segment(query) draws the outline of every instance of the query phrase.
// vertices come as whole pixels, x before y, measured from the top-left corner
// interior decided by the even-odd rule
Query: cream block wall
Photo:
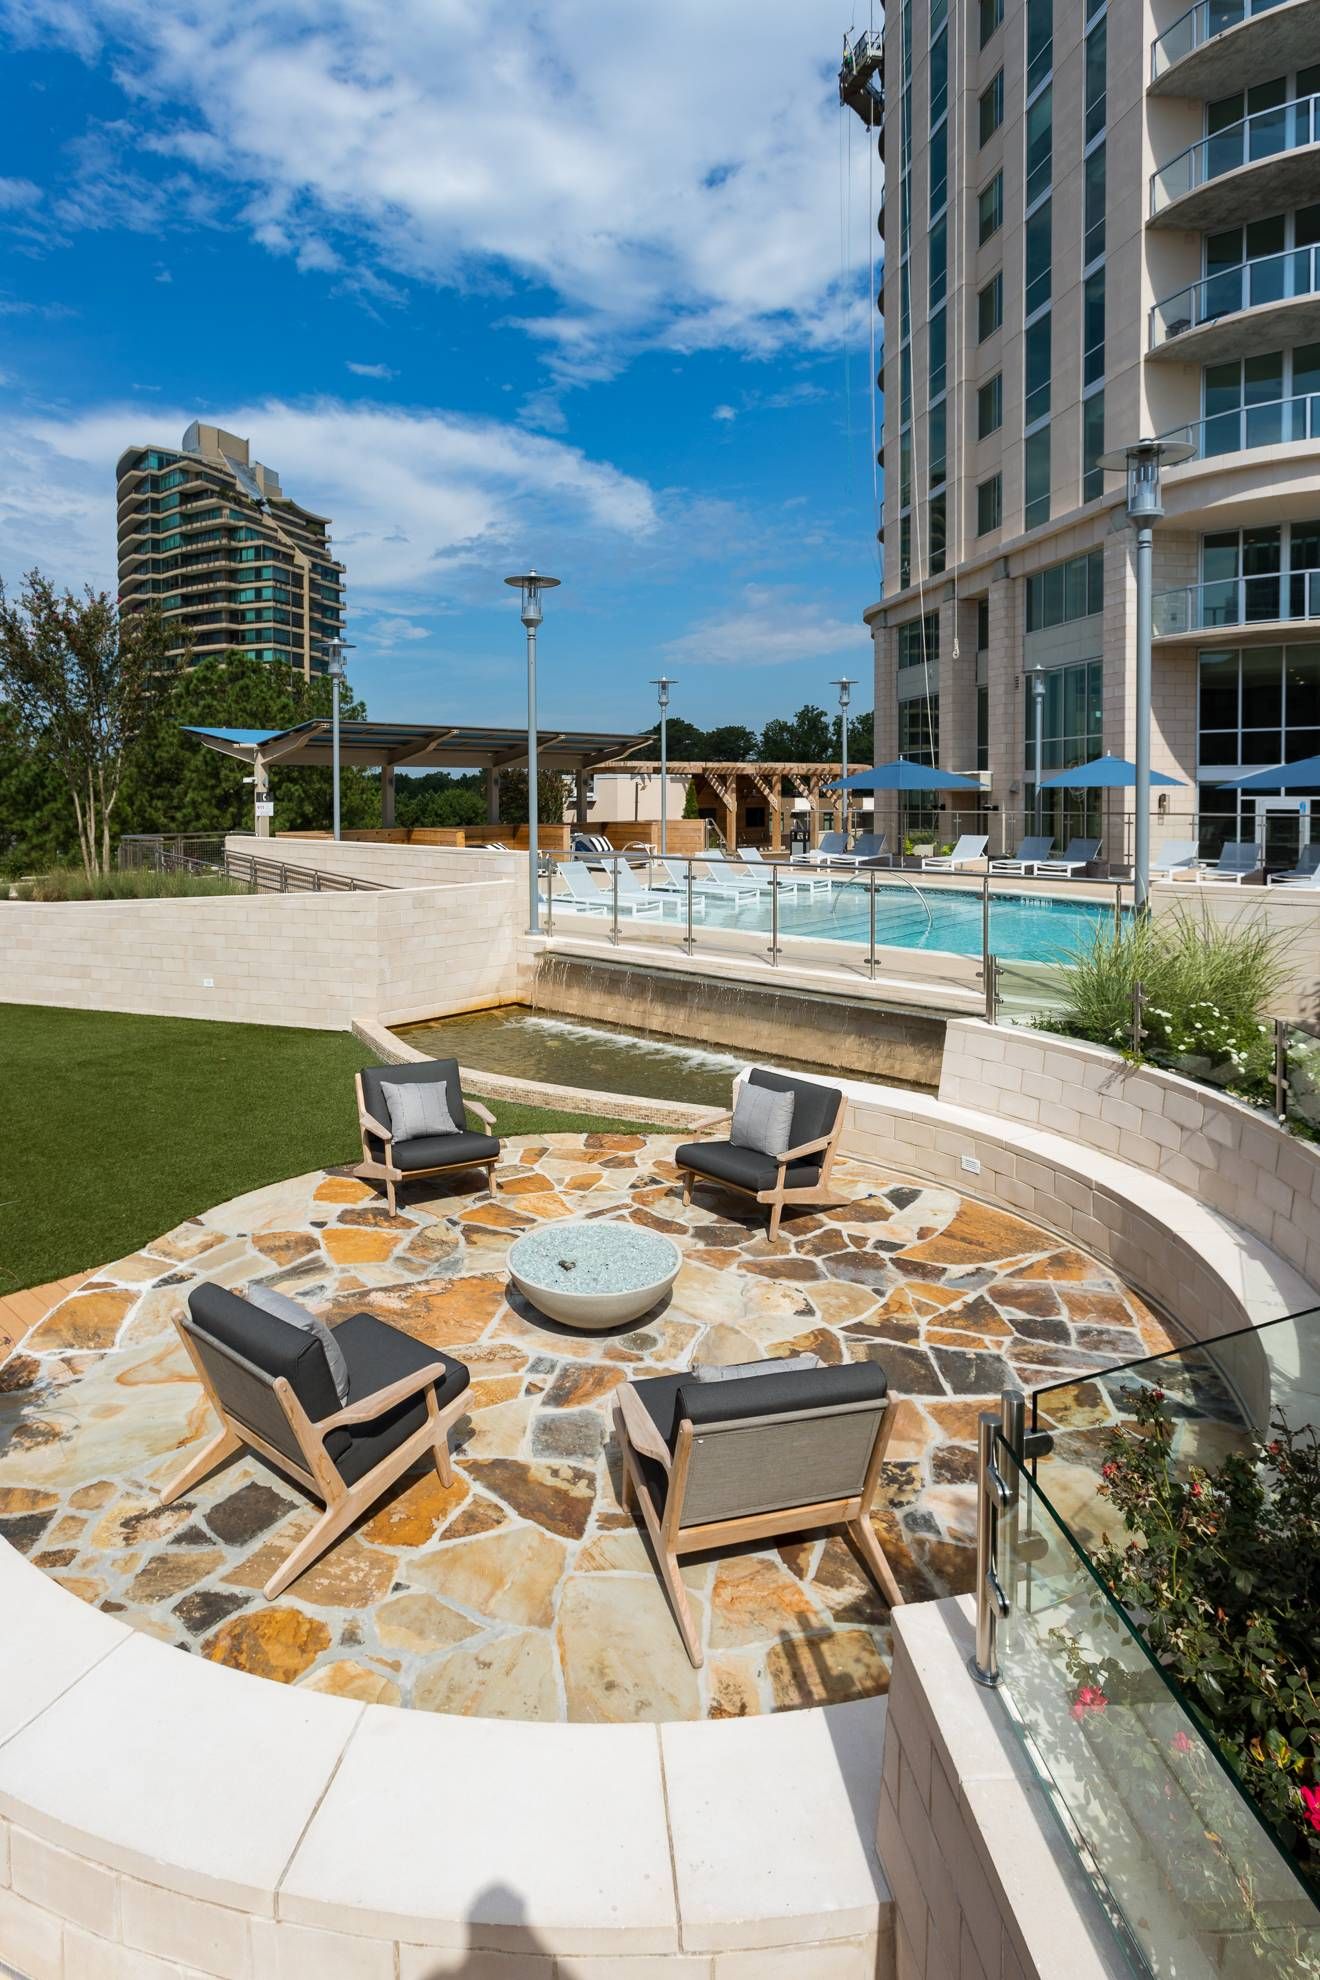
[[[526,854],[492,853],[478,849],[383,842],[359,842],[277,835],[263,839],[250,834],[229,834],[226,839],[226,850],[242,855],[369,880],[380,886],[399,888],[493,880],[520,880],[526,889]]]
[[[344,894],[266,894],[104,903],[4,903],[0,908],[0,1001],[345,1030],[363,1012],[395,1022],[483,1007],[512,997],[515,990],[515,906],[522,898],[512,880],[485,880],[477,884]]]

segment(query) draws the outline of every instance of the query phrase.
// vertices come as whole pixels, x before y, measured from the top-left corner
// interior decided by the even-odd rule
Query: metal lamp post
[[[661,778],[660,801],[660,854],[663,859],[667,854],[668,788],[667,720],[670,697],[670,688],[677,683],[674,678],[662,676],[653,680],[651,684],[657,686],[660,717],[660,770]]]
[[[1099,456],[1099,465],[1106,470],[1127,473],[1127,515],[1136,530],[1136,624],[1134,842],[1133,885],[1134,910],[1141,915],[1149,910],[1151,762],[1153,524],[1163,516],[1160,476],[1162,463],[1173,465],[1192,457],[1196,449],[1188,443],[1142,438],[1131,445]]]
[[[839,690],[839,706],[841,718],[841,781],[845,786],[849,773],[848,718],[852,686],[857,684],[856,680],[848,677],[841,677],[829,683]],[[846,839],[848,827],[848,794],[846,787],[841,793],[841,825]]]
[[[1044,709],[1047,685],[1043,669],[1038,665],[1033,671],[1031,677],[1034,717],[1034,822],[1037,835],[1040,835],[1042,809],[1043,743]]]
[[[522,596],[521,618],[526,631],[528,699],[528,769],[529,895],[529,932],[539,933],[539,871],[536,661],[536,633],[542,618],[541,592],[559,586],[560,580],[540,574],[533,570],[505,578],[506,584],[520,589]]]
[[[340,690],[345,677],[344,654],[351,649],[351,644],[337,639],[331,642],[327,650],[327,671],[332,684],[332,824],[333,838],[337,843],[341,837],[340,755]]]

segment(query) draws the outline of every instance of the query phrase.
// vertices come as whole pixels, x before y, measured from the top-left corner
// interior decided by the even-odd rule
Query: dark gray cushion
[[[187,1296],[195,1344],[222,1405],[235,1419],[304,1469],[307,1465],[272,1383],[280,1377],[286,1379],[308,1417],[315,1421],[335,1413],[340,1405],[320,1339],[262,1311],[223,1287],[203,1281]],[[217,1342],[263,1372],[255,1377],[210,1345]]]
[[[384,1083],[397,1084],[443,1082],[446,1090],[446,1101],[450,1117],[458,1131],[464,1131],[467,1126],[457,1059],[453,1058],[408,1065],[364,1067],[361,1072],[362,1089],[367,1112],[384,1126],[390,1126],[389,1109],[382,1090]],[[374,1159],[381,1159],[383,1144],[375,1137],[368,1137],[368,1144]]]
[[[445,1378],[436,1384],[438,1406],[444,1408],[469,1387],[470,1377],[466,1366],[367,1313],[359,1313],[342,1322],[335,1331],[347,1361],[356,1402],[433,1362],[444,1364]],[[422,1426],[426,1413],[425,1391],[369,1423],[332,1430],[326,1436],[326,1448],[346,1485],[351,1486]]]
[[[451,1135],[458,1130],[448,1111],[446,1083],[438,1080],[402,1082],[385,1080],[380,1085],[388,1111],[388,1117],[396,1142],[436,1135]]]
[[[749,1071],[748,1082],[777,1091],[790,1091],[794,1096],[794,1114],[790,1147],[797,1147],[830,1134],[834,1128],[843,1099],[841,1090],[821,1083],[792,1077],[762,1067],[754,1067]]]
[[[781,1166],[772,1158],[748,1149],[735,1147],[725,1139],[681,1145],[674,1153],[677,1165],[754,1193],[773,1189]],[[784,1172],[788,1188],[811,1188],[819,1182],[822,1164],[819,1156],[787,1164]]]
[[[747,1417],[885,1400],[888,1382],[882,1369],[870,1361],[783,1373],[772,1358],[764,1363],[765,1373],[726,1383],[699,1381],[691,1371],[640,1380],[632,1385],[669,1449],[674,1448],[679,1423],[685,1415],[695,1424],[740,1420]]]
[[[482,1163],[498,1158],[500,1145],[497,1139],[484,1133],[466,1131],[450,1135],[421,1137],[407,1142],[392,1143],[393,1162],[397,1169],[408,1172],[448,1166]]]
[[[347,1405],[350,1399],[349,1373],[345,1359],[328,1325],[300,1304],[274,1288],[262,1285],[248,1286],[246,1296],[249,1302],[263,1311],[300,1330],[314,1335],[320,1340],[341,1406]]]
[[[782,1154],[794,1144],[791,1139],[794,1113],[794,1096],[787,1092],[776,1092],[749,1079],[739,1088],[729,1135],[731,1145],[752,1150],[774,1158]]]

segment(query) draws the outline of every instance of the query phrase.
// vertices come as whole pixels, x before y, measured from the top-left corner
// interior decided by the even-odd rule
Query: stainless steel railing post
[[[772,966],[777,966],[780,954],[779,937],[779,889],[777,865],[773,865],[771,873],[771,939],[769,955]]]
[[[621,855],[616,853],[612,863],[611,943],[617,947],[619,941],[619,859]]]
[[[686,866],[686,923],[685,952],[690,956],[694,953],[693,910],[693,860],[689,854]]]
[[[976,1620],[975,1649],[968,1666],[977,1682],[991,1689],[999,1684],[1001,1675],[998,1648],[998,1625],[1011,1613],[1011,1603],[1000,1576],[1000,1519],[1014,1513],[1019,1499],[1015,1468],[1006,1479],[997,1460],[997,1444],[1002,1439],[1020,1465],[1025,1447],[1025,1396],[1019,1391],[1003,1391],[999,1413],[985,1411],[978,1417],[978,1462]]]
[[[555,861],[551,855],[548,859],[545,877],[546,931],[547,937],[553,937],[554,929],[554,886],[557,870]]]
[[[1286,1020],[1276,1018],[1273,1025],[1274,1035],[1274,1101],[1276,1118],[1281,1125],[1287,1125],[1288,1076],[1288,1025]]]
[[[876,893],[877,874],[872,868],[869,878],[869,940],[868,969],[870,981],[874,981],[876,976]]]

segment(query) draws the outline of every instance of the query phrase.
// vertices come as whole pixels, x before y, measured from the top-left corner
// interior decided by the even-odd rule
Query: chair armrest
[[[830,1144],[833,1138],[833,1131],[830,1134],[787,1150],[775,1158],[781,1166],[811,1154],[825,1150]]]
[[[359,1107],[359,1113],[360,1123],[363,1128],[388,1143],[393,1141],[393,1129],[383,1125],[367,1112],[366,1107]]]
[[[463,1103],[466,1111],[474,1114],[489,1127],[493,1128],[495,1124],[495,1117],[493,1113],[479,1102],[470,1098],[465,1095]]]
[[[427,1365],[329,1416],[316,1420],[315,1429],[322,1435],[331,1429],[370,1422],[399,1403],[407,1400],[445,1378],[449,1371],[445,1363],[438,1362]]]
[[[667,1473],[672,1469],[672,1457],[649,1413],[630,1385],[625,1385],[616,1390],[616,1406],[621,1424],[635,1450],[660,1462]]]

